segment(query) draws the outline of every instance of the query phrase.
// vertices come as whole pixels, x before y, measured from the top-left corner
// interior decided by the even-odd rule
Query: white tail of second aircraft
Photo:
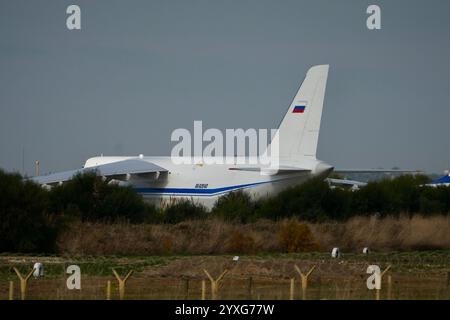
[[[295,164],[306,158],[311,159],[316,159],[316,154],[325,92],[329,66],[327,65],[318,65],[309,69],[303,82],[292,102],[280,125],[272,143],[278,141],[278,151],[280,164],[284,163],[289,164]],[[272,157],[277,155],[272,153]]]

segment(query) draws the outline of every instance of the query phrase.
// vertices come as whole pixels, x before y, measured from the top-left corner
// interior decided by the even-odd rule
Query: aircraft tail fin
[[[318,65],[309,69],[302,84],[294,98],[277,131],[273,141],[278,141],[278,150],[280,163],[288,163],[297,162],[302,159],[307,158],[316,158],[316,154],[322,113],[324,98],[329,67],[328,65]]]

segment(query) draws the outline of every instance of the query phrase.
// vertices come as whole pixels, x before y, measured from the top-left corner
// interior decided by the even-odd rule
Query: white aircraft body
[[[235,158],[233,164],[204,164],[207,161],[188,164],[175,164],[172,157],[122,157],[102,156],[88,159],[82,169],[58,173],[32,178],[40,184],[49,186],[62,183],[69,180],[78,173],[94,170],[106,179],[130,185],[147,200],[155,201],[164,204],[181,199],[190,199],[211,208],[219,197],[232,191],[243,190],[256,199],[275,195],[288,188],[301,184],[314,177],[321,177],[325,179],[333,170],[332,166],[316,158],[316,153],[329,66],[324,64],[310,68],[302,84],[290,105],[275,135],[279,143],[277,159],[278,166],[275,170],[260,166],[241,165],[243,159]],[[385,170],[343,170],[343,172],[380,172]],[[355,185],[352,180],[350,184]],[[247,158],[246,163],[250,163]]]

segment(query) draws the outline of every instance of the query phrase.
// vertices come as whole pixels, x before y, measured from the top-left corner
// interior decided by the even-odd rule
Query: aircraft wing
[[[64,182],[70,180],[77,174],[89,172],[96,172],[99,176],[103,176],[111,179],[126,180],[130,175],[143,176],[151,174],[157,175],[159,173],[165,172],[169,171],[151,162],[135,159],[129,159],[121,161],[106,164],[90,167],[74,170],[61,172],[48,175],[30,178],[30,180],[43,185],[50,185]]]
[[[367,185],[367,183],[359,181],[346,179],[340,179],[330,178],[325,179],[332,185],[337,185],[350,186],[354,187],[352,186],[362,187]]]

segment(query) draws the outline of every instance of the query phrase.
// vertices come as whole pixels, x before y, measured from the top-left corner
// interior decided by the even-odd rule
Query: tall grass
[[[444,216],[423,217],[418,214],[412,217],[402,216],[399,218],[387,217],[380,219],[373,217],[354,217],[344,223],[328,223],[312,224],[313,233],[321,243],[329,245],[336,245],[348,249],[352,249],[361,248],[367,246],[377,250],[411,250],[434,249],[450,249],[450,217]]]
[[[216,218],[212,219],[187,221],[176,224],[142,224],[138,225],[123,223],[108,224],[87,222],[74,224],[59,237],[57,245],[59,253],[74,255],[140,255],[183,254],[217,254],[234,253],[238,254],[284,252],[286,246],[280,240],[280,233],[288,220],[273,221],[263,220],[246,224],[227,222]],[[378,251],[399,250],[450,249],[450,217],[442,216],[423,217],[416,215],[411,218],[407,216],[378,218],[374,217],[354,217],[345,222],[307,223],[312,233],[313,239],[320,249],[326,251],[336,246],[346,250],[358,250],[366,246]],[[298,252],[306,248],[299,247]]]

